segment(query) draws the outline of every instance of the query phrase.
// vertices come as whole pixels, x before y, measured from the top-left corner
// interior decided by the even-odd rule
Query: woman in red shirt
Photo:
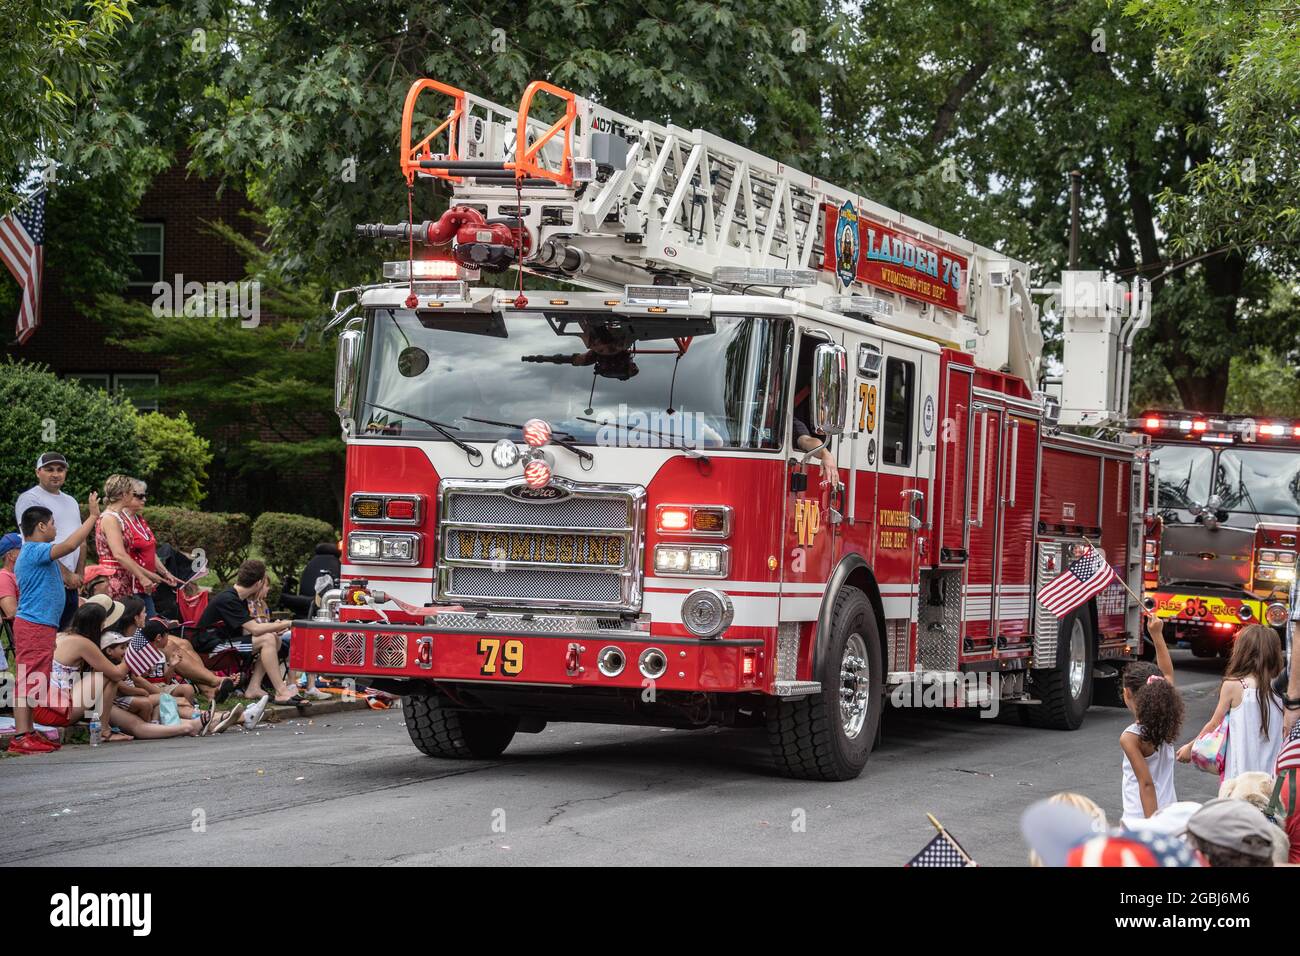
[[[105,481],[104,494],[107,502],[96,530],[96,548],[102,568],[110,575],[109,595],[118,600],[135,595],[144,600],[149,618],[157,612],[151,594],[160,582],[179,587],[180,583],[159,561],[156,554],[156,540],[142,514],[147,495],[144,482],[122,475],[112,475]]]

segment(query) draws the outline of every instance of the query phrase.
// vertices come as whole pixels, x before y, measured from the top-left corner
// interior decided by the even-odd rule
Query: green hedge
[[[15,524],[12,508],[20,493],[35,484],[35,460],[44,451],[59,451],[68,458],[69,470],[64,490],[83,504],[90,490],[101,490],[104,479],[112,473],[132,474],[140,458],[135,409],[122,397],[111,397],[101,390],[84,387],[73,381],[59,378],[42,366],[13,361],[11,356],[0,366],[0,501],[6,509],[0,516],[0,530],[11,530]]]
[[[334,528],[326,522],[318,519],[286,513],[266,512],[258,517],[252,526],[252,542],[263,559],[279,580],[291,593],[296,592],[296,581],[301,569],[310,558],[319,543],[335,541],[337,537]]]
[[[251,526],[249,517],[241,513],[209,513],[180,508],[158,506],[145,508],[145,516],[157,539],[189,553],[201,548],[211,569],[223,583],[232,580],[240,564],[247,556],[251,538]]]
[[[137,436],[141,449],[141,458],[134,475],[148,483],[150,499],[160,504],[194,509],[198,508],[206,495],[202,487],[209,477],[206,470],[213,458],[208,441],[197,434],[192,423],[183,412],[174,418],[156,412],[137,415]]]

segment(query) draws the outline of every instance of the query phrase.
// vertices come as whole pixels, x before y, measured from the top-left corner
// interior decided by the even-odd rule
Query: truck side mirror
[[[364,334],[359,330],[346,330],[339,334],[335,373],[335,409],[341,420],[351,419],[354,413],[355,395],[357,384],[357,370]]]
[[[813,430],[828,435],[835,435],[843,432],[846,418],[847,377],[847,353],[844,347],[831,343],[824,343],[817,346],[813,360],[812,407]]]

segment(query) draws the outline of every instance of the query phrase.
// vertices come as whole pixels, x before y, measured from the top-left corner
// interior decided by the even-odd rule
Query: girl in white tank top
[[[1130,827],[1177,801],[1174,783],[1175,757],[1173,743],[1180,730],[1183,717],[1183,702],[1175,687],[1172,661],[1163,638],[1163,621],[1152,616],[1148,621],[1148,630],[1156,650],[1156,665],[1140,661],[1127,666],[1121,679],[1124,702],[1136,719],[1121,735],[1120,742],[1123,753],[1122,774],[1123,824]]]
[[[1204,734],[1216,728],[1226,717],[1228,730],[1223,779],[1232,779],[1245,772],[1256,771],[1273,775],[1282,742],[1283,712],[1281,702],[1270,685],[1283,668],[1281,642],[1272,628],[1257,624],[1247,626],[1237,633],[1215,711],[1200,733]],[[1178,751],[1178,760],[1190,760],[1191,741]]]

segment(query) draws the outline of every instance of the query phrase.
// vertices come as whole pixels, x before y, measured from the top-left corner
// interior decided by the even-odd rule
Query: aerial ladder
[[[1149,321],[1150,285],[1139,279],[1130,292],[1098,272],[1067,272],[1060,286],[1031,288],[1029,265],[699,129],[635,120],[545,81],[533,81],[514,110],[430,78],[413,83],[403,104],[400,169],[411,189],[419,179],[443,180],[451,189],[452,207],[435,222],[357,226],[361,234],[451,248],[464,276],[513,268],[599,291],[621,291],[629,285],[680,282],[722,293],[748,291],[777,294],[931,340],[970,355],[977,366],[1018,376],[1034,389],[1056,369],[1045,368],[1037,295],[1055,296],[1052,306],[1062,318],[1065,343],[1059,421],[1063,425],[1104,425],[1125,420],[1132,339]],[[416,123],[432,96],[450,104],[432,131],[417,137]],[[915,285],[918,266],[935,281]]]

